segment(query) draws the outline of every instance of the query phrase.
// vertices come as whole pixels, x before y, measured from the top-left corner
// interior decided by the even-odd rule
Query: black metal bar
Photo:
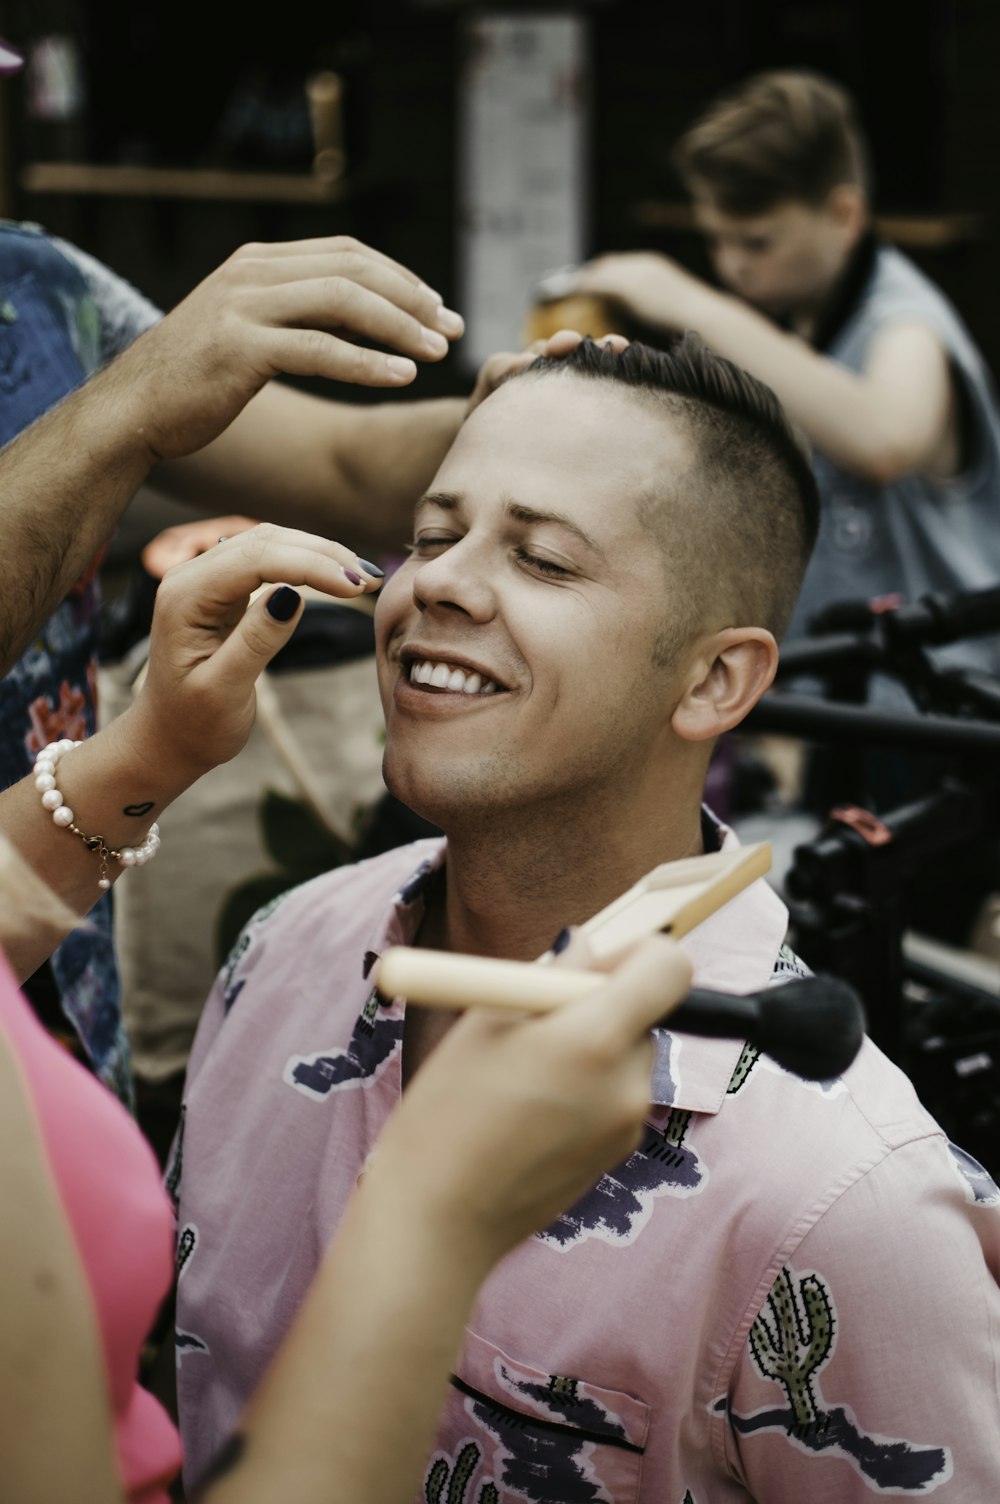
[[[794,674],[829,673],[831,669],[846,666],[856,668],[866,664],[871,665],[885,661],[885,655],[871,634],[842,632],[815,638],[796,638],[783,644],[781,648],[778,671],[779,678]]]
[[[1000,725],[972,719],[960,719],[840,704],[815,697],[803,696],[772,690],[758,704],[742,724],[743,729],[754,732],[776,732],[824,743],[856,744],[861,741],[874,745],[948,753],[988,754],[1000,752]]]

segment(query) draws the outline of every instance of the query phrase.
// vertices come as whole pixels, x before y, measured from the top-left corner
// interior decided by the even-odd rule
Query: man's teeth
[[[419,660],[411,663],[409,675],[411,683],[425,684],[455,692],[486,695],[495,693],[498,687],[496,683],[477,672],[470,672],[443,661]]]

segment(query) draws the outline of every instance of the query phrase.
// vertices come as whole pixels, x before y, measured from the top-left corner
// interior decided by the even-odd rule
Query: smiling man
[[[393,792],[448,833],[303,885],[249,924],[210,998],[192,1058],[184,1129],[169,1180],[180,1183],[178,1300],[181,1420],[192,1481],[226,1440],[302,1298],[400,1093],[452,1020],[375,995],[370,971],[384,947],[401,942],[524,960],[563,946],[562,927],[588,918],[656,864],[734,841],[699,803],[714,740],[741,719],[768,685],[816,527],[812,473],[770,391],[689,339],[666,354],[633,345],[620,355],[588,344],[506,381],[468,420],[417,509],[411,557],[384,587],[376,615],[379,675],[387,722],[385,778]],[[739,1041],[699,1040],[658,1031],[647,1132],[641,1148],[492,1274],[472,1318],[423,1486],[425,1504],[721,1501],[830,1501],[932,1491],[970,1504],[997,1492],[994,1334],[1000,1324],[1000,1190],[927,1119],[906,1080],[868,1043],[845,1079],[806,1084]],[[802,972],[784,943],[787,912],[769,887],[758,882],[686,939],[698,985],[747,992]],[[356,1293],[393,1317],[393,1289],[369,1287]],[[407,1242],[420,1232],[400,1222],[398,1280],[407,1281]],[[482,1163],[482,1198],[489,1205],[493,1167]]]

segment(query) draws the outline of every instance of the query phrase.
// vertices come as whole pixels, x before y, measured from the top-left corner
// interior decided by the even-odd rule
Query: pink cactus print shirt
[[[923,1111],[907,1079],[868,1041],[844,1078],[809,1084],[739,1041],[711,1041],[660,1031],[644,1143],[552,1225],[509,1255],[488,1279],[472,1318],[422,1487],[424,1504],[730,1504],[828,1504],[933,1495],[944,1504],[981,1504],[1000,1497],[1000,1189]],[[179,1393],[189,1479],[196,1479],[232,1429],[296,1310],[400,1090],[404,1005],[379,1006],[367,975],[384,946],[412,941],[423,913],[422,889],[446,850],[431,840],[331,873],[294,891],[248,925],[209,1000],[191,1064],[184,1125],[170,1179],[179,1192]],[[761,881],[688,936],[697,985],[747,993],[805,970],[784,945],[787,911]],[[399,1279],[407,1278],[405,1228],[400,1228]],[[385,1413],[385,1443],[392,1446],[393,1414]],[[378,1306],[378,1288],[357,1291]]]

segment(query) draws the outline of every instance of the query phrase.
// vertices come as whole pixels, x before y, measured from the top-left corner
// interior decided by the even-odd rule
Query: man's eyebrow
[[[461,507],[461,498],[454,493],[438,492],[428,492],[418,499],[414,508],[414,522],[418,519],[425,509],[433,507],[446,511],[458,511]]]
[[[551,524],[562,527],[580,540],[583,544],[603,561],[607,562],[606,554],[599,544],[570,517],[562,513],[538,510],[507,497],[503,509],[512,520],[529,525]],[[419,519],[423,509],[434,508],[449,512],[462,510],[463,498],[459,494],[444,492],[429,492],[419,499],[415,508],[415,520]]]
[[[541,511],[508,498],[505,507],[506,512],[514,520],[529,524],[552,524],[563,528],[573,534],[590,550],[606,563],[606,556],[601,546],[571,518],[563,514],[550,511]]]

